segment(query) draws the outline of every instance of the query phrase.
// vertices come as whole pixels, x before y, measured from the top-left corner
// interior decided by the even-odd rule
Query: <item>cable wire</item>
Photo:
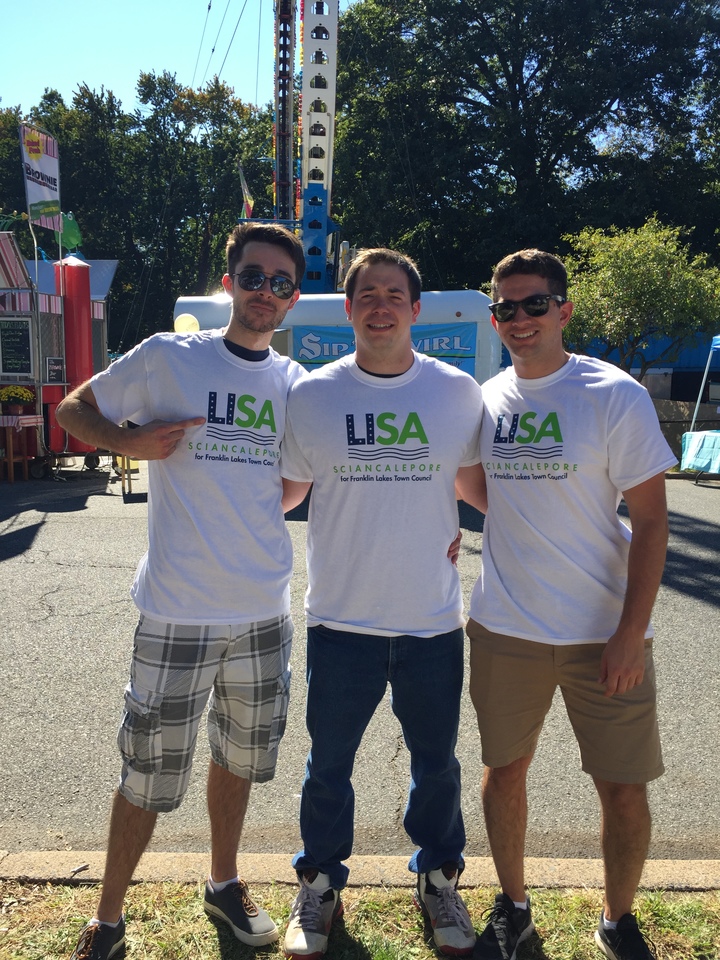
[[[201,51],[212,5],[212,0],[209,0],[207,8],[205,20],[199,45],[194,69],[191,82],[191,88],[194,88],[194,84]]]
[[[225,18],[226,17],[231,0],[227,0],[227,2],[219,28],[213,45],[210,53],[201,84],[202,87],[205,82],[212,58],[214,54],[218,40],[219,40]]]
[[[256,70],[255,96],[254,100],[256,107],[258,104],[259,75],[260,69],[261,32],[262,16],[262,0],[261,1],[258,6],[258,42],[257,47]]]
[[[239,26],[247,4],[247,0],[245,0],[232,35],[224,58],[217,76],[221,75],[226,61],[233,43]]]

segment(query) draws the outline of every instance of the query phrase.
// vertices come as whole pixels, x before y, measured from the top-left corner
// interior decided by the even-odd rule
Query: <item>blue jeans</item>
[[[418,849],[410,860],[409,870],[424,874],[450,860],[462,864],[465,833],[460,804],[460,766],[455,754],[463,676],[463,631],[459,629],[427,639],[403,635],[390,638],[334,630],[321,626],[308,628],[307,663],[307,727],[312,740],[301,797],[300,826],[304,848],[292,860],[296,870],[315,868],[329,875],[332,888],[344,888],[350,871],[342,862],[352,854],[355,793],[351,781],[355,756],[365,731],[390,682],[393,712],[399,720],[411,762],[411,780],[404,819],[404,828]]]

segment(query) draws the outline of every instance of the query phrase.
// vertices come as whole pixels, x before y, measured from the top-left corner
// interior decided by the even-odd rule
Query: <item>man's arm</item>
[[[487,492],[485,472],[481,464],[477,464],[469,467],[460,467],[456,476],[455,485],[457,497],[483,513],[487,513]]]
[[[173,453],[188,427],[201,425],[206,419],[201,417],[170,423],[157,420],[132,430],[124,429],[102,415],[88,381],[70,393],[57,407],[56,418],[59,425],[69,433],[84,442],[105,450],[142,460],[154,460],[165,459]]]
[[[282,480],[283,487],[282,506],[284,513],[288,512],[296,507],[303,502],[307,493],[311,486],[311,482],[306,482],[294,481],[284,478]]]
[[[616,631],[607,643],[601,661],[599,680],[605,687],[606,697],[625,692],[642,683],[644,672],[644,637],[664,569],[668,537],[668,525],[664,472],[622,493],[628,508],[632,529],[632,538],[629,551],[627,589],[621,617]]]

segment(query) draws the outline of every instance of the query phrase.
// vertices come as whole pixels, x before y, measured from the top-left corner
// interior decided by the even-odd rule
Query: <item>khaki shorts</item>
[[[656,713],[656,689],[651,640],[646,641],[644,678],[642,684],[623,694],[605,697],[598,676],[604,644],[553,645],[492,633],[471,619],[466,629],[470,642],[470,693],[477,714],[482,746],[482,762],[489,767],[503,767],[516,760],[533,754],[556,688],[560,688],[580,750],[583,770],[595,778],[618,783],[647,783],[664,772]]]

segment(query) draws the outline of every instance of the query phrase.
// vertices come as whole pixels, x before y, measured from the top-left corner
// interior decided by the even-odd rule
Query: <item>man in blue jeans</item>
[[[303,379],[290,393],[282,462],[286,511],[301,500],[313,482],[308,521],[308,572],[307,725],[312,741],[301,798],[300,828],[304,847],[293,860],[301,884],[285,937],[285,956],[306,960],[325,953],[330,925],[343,912],[339,891],[346,885],[353,840],[354,793],[351,781],[354,759],[365,730],[390,683],[393,707],[410,754],[411,780],[403,826],[417,848],[408,867],[418,875],[415,902],[432,924],[437,949],[454,957],[472,954],[476,936],[456,885],[463,868],[465,834],[460,805],[460,768],[455,755],[463,674],[462,596],[457,571],[447,554],[458,527],[456,492],[470,496],[482,474],[477,460],[482,401],[477,382],[456,368],[413,351],[410,330],[420,311],[420,277],[413,262],[401,254],[384,249],[363,251],[352,264],[345,283],[347,312],[356,336],[356,352]]]

